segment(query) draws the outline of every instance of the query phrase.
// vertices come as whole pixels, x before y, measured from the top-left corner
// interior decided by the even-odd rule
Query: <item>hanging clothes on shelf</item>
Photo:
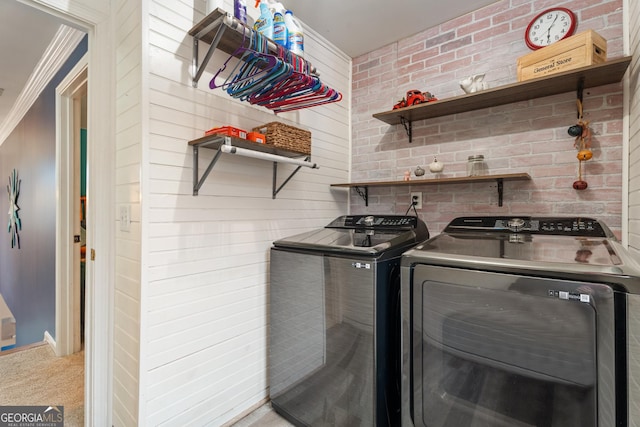
[[[313,68],[309,62],[280,46],[277,49],[277,56],[270,53],[268,46],[269,40],[257,32],[250,30],[250,36],[249,47],[243,47],[245,39],[243,33],[243,40],[240,47],[228,58],[209,83],[211,89],[222,88],[232,97],[273,110],[276,113],[308,108],[340,101],[342,97],[341,93],[327,86],[320,81],[319,77],[310,73]],[[226,68],[231,57],[236,57],[240,59],[225,81],[220,85],[216,85],[216,80]]]

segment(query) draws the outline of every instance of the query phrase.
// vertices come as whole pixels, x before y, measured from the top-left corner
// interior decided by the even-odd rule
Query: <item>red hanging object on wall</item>
[[[576,136],[574,146],[578,151],[577,156],[576,156],[579,162],[578,173],[578,180],[573,183],[573,188],[577,190],[584,190],[588,188],[588,183],[583,178],[583,162],[590,160],[594,156],[590,149],[592,132],[588,121],[583,120],[583,114],[582,101],[579,97],[577,101],[578,115],[578,120],[577,124],[569,128],[568,133],[572,136]]]

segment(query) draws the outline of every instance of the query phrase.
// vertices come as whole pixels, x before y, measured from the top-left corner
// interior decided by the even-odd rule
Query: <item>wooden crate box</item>
[[[524,81],[595,64],[606,62],[607,41],[593,30],[587,30],[521,57],[517,61],[517,73],[518,81]]]

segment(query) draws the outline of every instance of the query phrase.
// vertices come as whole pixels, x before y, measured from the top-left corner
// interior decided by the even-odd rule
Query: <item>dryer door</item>
[[[615,421],[613,291],[607,285],[420,265],[413,270],[411,337],[412,401],[415,426],[549,426],[564,427],[613,426]]]

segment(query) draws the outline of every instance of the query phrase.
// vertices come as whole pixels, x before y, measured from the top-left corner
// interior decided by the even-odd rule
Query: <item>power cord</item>
[[[411,203],[405,214],[406,217],[411,209],[412,207],[413,209],[417,218],[419,216],[415,207],[417,205],[418,201],[417,202],[417,197],[414,196],[412,199]]]

